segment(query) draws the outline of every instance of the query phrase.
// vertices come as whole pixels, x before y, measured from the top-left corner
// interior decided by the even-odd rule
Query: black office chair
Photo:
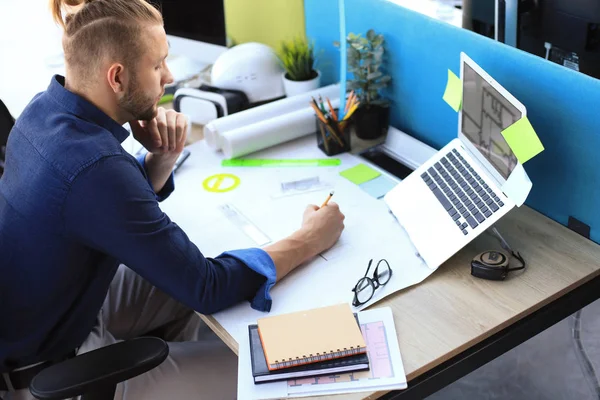
[[[142,337],[124,341],[85,353],[53,365],[41,371],[32,380],[29,387],[31,394],[38,399],[49,400],[60,400],[78,396],[82,396],[82,400],[113,400],[117,384],[146,372],[161,364],[169,354],[169,349],[167,343],[158,337]]]
[[[9,134],[13,126],[15,121],[14,119],[3,102],[0,99],[0,176],[2,176],[4,170],[4,166],[6,146]]]

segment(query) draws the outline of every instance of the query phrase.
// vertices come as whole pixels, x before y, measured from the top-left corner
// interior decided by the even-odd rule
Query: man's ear
[[[119,94],[124,92],[127,86],[127,74],[123,65],[119,63],[113,63],[109,68],[107,72],[107,79],[110,86],[115,94]]]

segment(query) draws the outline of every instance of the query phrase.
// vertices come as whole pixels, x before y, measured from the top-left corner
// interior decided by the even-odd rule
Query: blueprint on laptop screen
[[[464,79],[462,117],[462,132],[506,180],[517,163],[517,159],[504,138],[501,132],[521,118],[521,112],[497,91],[471,67],[464,65]]]

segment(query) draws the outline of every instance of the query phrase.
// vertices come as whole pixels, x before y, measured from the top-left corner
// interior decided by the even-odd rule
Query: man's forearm
[[[303,230],[299,230],[290,236],[264,248],[272,259],[275,265],[277,274],[277,281],[281,279],[298,266],[319,254],[319,245],[309,233]]]
[[[155,193],[159,193],[162,189],[172,173],[173,167],[180,154],[156,155],[152,153],[148,153],[145,159],[146,169]]]

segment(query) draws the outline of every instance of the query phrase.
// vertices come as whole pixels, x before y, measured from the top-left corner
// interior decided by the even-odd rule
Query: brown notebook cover
[[[366,344],[348,303],[258,319],[258,329],[269,370],[274,370],[339,358],[366,352]]]

